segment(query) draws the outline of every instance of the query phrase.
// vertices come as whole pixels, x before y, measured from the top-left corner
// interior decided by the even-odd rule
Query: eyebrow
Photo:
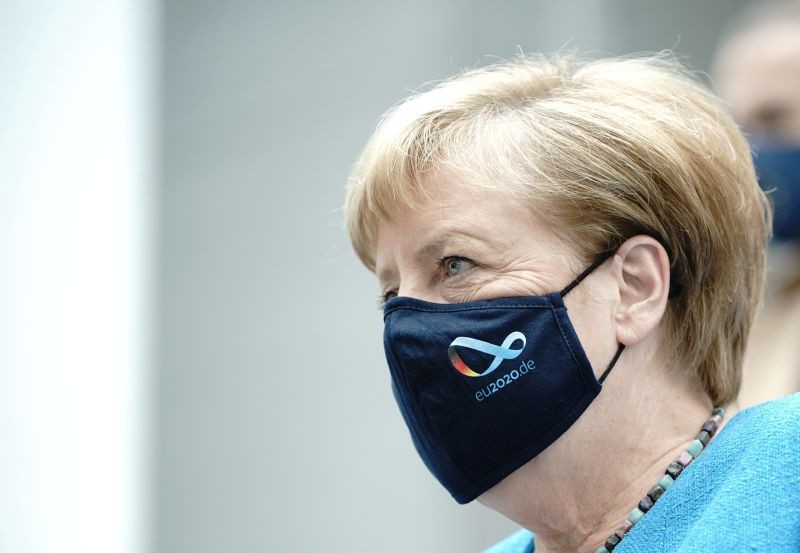
[[[500,250],[500,245],[493,240],[487,237],[474,235],[462,229],[449,228],[436,233],[437,237],[425,243],[415,251],[415,258],[430,257],[438,257],[442,255],[442,251],[448,246],[459,248],[460,247],[488,246]]]

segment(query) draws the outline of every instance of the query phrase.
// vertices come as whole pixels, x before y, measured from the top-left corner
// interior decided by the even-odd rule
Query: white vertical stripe
[[[148,451],[146,429],[148,347],[145,330],[148,303],[149,211],[151,170],[154,8],[150,2],[69,0],[3,2],[0,13],[0,383],[0,552],[129,553],[146,549],[145,512]]]

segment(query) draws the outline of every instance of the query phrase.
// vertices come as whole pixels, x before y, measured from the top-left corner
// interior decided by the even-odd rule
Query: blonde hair
[[[669,362],[696,377],[717,405],[734,400],[740,385],[742,360],[749,330],[761,297],[770,219],[768,204],[757,183],[748,146],[723,104],[668,53],[648,57],[618,58],[582,62],[571,56],[528,56],[463,73],[409,99],[387,113],[368,142],[349,179],[346,206],[347,227],[355,250],[368,269],[375,271],[375,251],[378,225],[400,206],[416,207],[425,196],[425,177],[443,169],[461,176],[469,185],[488,187],[526,205],[554,229],[561,229],[565,239],[588,259],[614,248],[636,233],[658,238],[670,256],[671,278],[681,291],[669,301],[662,325],[662,349]]]

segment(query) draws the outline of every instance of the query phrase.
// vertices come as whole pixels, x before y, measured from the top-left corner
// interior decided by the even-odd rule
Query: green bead
[[[659,480],[658,485],[659,486],[666,491],[674,482],[674,479],[668,474],[666,474]]]
[[[637,508],[634,508],[629,515],[627,520],[632,524],[635,525],[641,519],[644,514],[644,512]]]
[[[597,549],[595,553],[609,553],[607,549],[605,547],[601,547]]]
[[[691,443],[687,449],[687,452],[695,459],[703,449],[703,443],[696,439],[691,442]]]

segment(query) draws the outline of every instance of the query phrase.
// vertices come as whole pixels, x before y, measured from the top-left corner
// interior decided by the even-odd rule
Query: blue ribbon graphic
[[[493,355],[494,359],[486,371],[480,374],[474,373],[475,376],[484,376],[489,374],[499,367],[503,360],[509,360],[517,358],[526,346],[526,337],[520,332],[516,331],[509,334],[504,340],[500,346],[472,338],[466,337],[458,337],[453,340],[448,349],[448,352],[455,366],[454,357],[463,363],[458,356],[455,347],[464,347],[478,351],[489,355]],[[516,349],[510,347],[518,340],[522,341],[522,346]],[[473,376],[472,374],[465,373],[462,369],[456,366],[458,370],[469,376]]]

